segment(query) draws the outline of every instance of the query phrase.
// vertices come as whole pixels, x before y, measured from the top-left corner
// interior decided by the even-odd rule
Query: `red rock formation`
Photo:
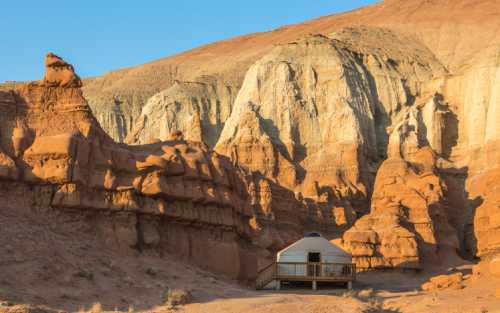
[[[464,278],[462,272],[452,274],[448,275],[441,275],[430,278],[429,282],[424,283],[421,287],[424,291],[430,292],[434,292],[439,290],[448,289],[461,289],[465,288],[463,282]]]
[[[500,169],[494,169],[483,173],[475,177],[469,181],[469,203],[468,222],[466,230],[469,234],[468,238],[467,247],[475,254],[481,257],[489,258],[500,253]]]
[[[184,140],[182,131],[173,132],[169,141],[157,141],[141,146],[130,146],[116,143],[101,129],[82,95],[78,78],[71,65],[49,53],[46,63],[46,75],[43,81],[18,85],[14,90],[0,90],[0,112],[2,117],[0,127],[0,189],[15,191],[8,195],[1,194],[2,199],[18,208],[36,208],[43,210],[77,211],[95,215],[97,235],[112,246],[127,251],[131,249],[174,253],[213,271],[244,279],[252,277],[261,261],[272,257],[271,253],[300,237],[306,228],[324,228],[334,232],[348,228],[354,220],[351,207],[339,200],[332,206],[306,208],[292,191],[286,189],[258,173],[254,173],[234,165],[229,159],[209,150],[204,143]]]
[[[499,200],[494,191],[500,162],[499,91],[500,76],[498,56],[500,37],[498,32],[500,1],[442,0],[388,0],[343,14],[336,14],[266,32],[241,36],[211,44],[140,66],[112,72],[86,81],[85,92],[94,110],[108,132],[121,141],[136,121],[138,125],[130,135],[132,142],[148,142],[151,136],[165,139],[173,128],[183,130],[187,138],[203,138],[211,148],[221,139],[220,151],[229,156],[238,152],[238,162],[259,170],[277,183],[294,190],[298,201],[347,201],[359,215],[367,213],[377,168],[385,158],[388,135],[398,127],[419,127],[418,136],[395,148],[407,162],[413,163],[411,156],[425,140],[438,156],[437,174],[448,187],[443,189],[449,223],[455,228],[459,238],[461,253],[470,257],[494,254],[498,250],[496,217],[499,213]],[[261,120],[265,136],[242,142],[242,129],[238,129],[239,108],[244,107],[251,100]],[[344,116],[327,116],[325,125],[319,123],[311,104],[321,107],[321,102],[329,104],[328,109],[340,103],[339,98],[356,108],[357,119],[344,112],[350,122],[359,126],[344,127]],[[309,34],[320,34],[333,40],[332,45],[303,45],[303,38]],[[339,134],[352,135],[357,129],[362,133],[355,141],[351,135],[347,145],[334,145],[329,141]],[[191,118],[195,111],[199,112],[200,130],[190,134]],[[424,107],[413,114],[411,126],[399,123],[407,117],[409,107]],[[357,69],[369,75],[339,75],[323,79],[343,69],[350,74]],[[222,127],[230,127],[228,136],[221,136]],[[306,131],[320,138],[303,138]],[[325,52],[327,47],[344,53]],[[352,53],[354,62],[345,56],[348,51]],[[306,174],[299,187],[293,185]],[[112,106],[118,96],[121,105]],[[329,132],[324,131],[336,126],[340,128]],[[241,100],[234,101],[239,90]],[[323,90],[321,83],[331,85]],[[341,194],[340,200],[330,194]],[[375,135],[376,145],[372,144]]]
[[[480,1],[463,0],[407,1],[388,0],[343,14],[330,15],[303,23],[279,28],[273,31],[247,35],[211,44],[140,66],[112,72],[103,77],[86,80],[85,92],[95,112],[108,132],[121,141],[136,121],[138,125],[130,135],[132,142],[148,142],[152,135],[165,139],[172,128],[183,130],[187,138],[202,138],[212,147],[222,138],[218,150],[229,156],[238,151],[238,162],[259,170],[269,178],[295,192],[299,201],[320,201],[330,194],[341,193],[340,201],[347,201],[359,215],[367,213],[377,168],[386,157],[388,136],[397,127],[419,127],[418,136],[397,147],[402,158],[412,163],[411,155],[424,141],[439,155],[437,174],[448,187],[443,191],[449,223],[455,228],[459,238],[461,253],[470,257],[494,255],[498,249],[496,217],[499,213],[499,201],[494,192],[500,161],[499,92],[500,74],[498,56],[500,37],[498,32],[500,0]],[[238,128],[239,108],[246,106],[251,100],[262,122],[265,136],[243,142]],[[357,120],[348,111],[349,104],[344,106],[344,115],[326,118],[327,123],[321,125],[310,103],[320,107],[323,101],[328,109],[341,102],[351,104],[356,110]],[[303,38],[309,34],[320,34],[333,40],[329,53],[318,44],[303,45]],[[200,127],[193,134],[187,133],[194,110],[200,113]],[[348,145],[332,144],[331,139],[340,134],[350,135],[360,130],[360,137],[347,136]],[[399,123],[407,117],[409,107],[423,107],[413,114],[411,126]],[[349,74],[322,80],[342,70]],[[307,132],[318,135],[319,139],[303,136]],[[120,105],[112,106],[116,97],[120,97]],[[220,132],[229,125],[229,135]],[[357,70],[370,75],[354,75]],[[344,118],[355,126],[347,127]],[[240,99],[234,101],[238,90]],[[322,85],[331,84],[323,90]]]
[[[378,171],[372,197],[370,214],[363,216],[343,236],[345,246],[353,255],[355,261],[360,268],[420,268],[424,261],[436,261],[440,255],[445,255],[449,252],[453,253],[460,247],[456,230],[450,225],[447,212],[448,208],[444,198],[446,187],[444,180],[439,176],[437,166],[437,156],[430,146],[419,148],[417,127],[410,128],[411,118],[402,123],[393,133],[389,145],[389,158],[383,162]]]
[[[55,87],[81,87],[82,83],[79,77],[75,74],[74,69],[72,65],[67,63],[59,57],[52,53],[48,53],[46,57],[45,62],[45,69],[46,67],[45,76],[42,83],[46,86]]]
[[[248,203],[247,185],[244,179],[245,174],[223,158],[206,150],[203,144],[181,140],[183,134],[176,134],[172,141],[160,142],[140,147],[129,147],[116,143],[106,135],[94,118],[79,88],[81,83],[72,66],[52,54],[48,54],[46,61],[46,74],[43,81],[17,86],[15,90],[0,90],[0,110],[2,117],[0,128],[0,175],[2,188],[25,193],[24,199],[10,200],[11,205],[69,210],[107,212],[113,217],[103,221],[96,231],[107,241],[124,249],[147,249],[172,251],[212,270],[243,278],[252,273],[252,248],[244,243],[249,241],[253,233],[248,222],[253,213]],[[220,258],[224,254],[224,263]]]

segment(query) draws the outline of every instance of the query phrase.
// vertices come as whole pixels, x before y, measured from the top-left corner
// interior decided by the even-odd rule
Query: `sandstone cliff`
[[[245,174],[223,158],[205,149],[202,144],[181,140],[160,142],[142,147],[129,147],[116,143],[99,127],[80,91],[80,81],[70,65],[54,55],[48,54],[46,64],[45,80],[17,86],[15,90],[0,90],[0,107],[2,112],[0,164],[1,188],[9,193],[1,193],[9,205],[20,209],[31,208],[41,210],[78,210],[84,212],[94,212],[97,217],[96,234],[113,248],[161,251],[170,251],[209,269],[244,279],[251,271],[253,251],[251,245],[252,230],[248,221],[253,215],[249,201]],[[225,255],[226,262],[221,262],[217,255]]]
[[[381,29],[355,28],[332,34],[332,38],[317,35],[277,47],[250,68],[236,99],[231,115],[227,121],[215,149],[222,154],[230,156],[238,164],[242,164],[271,178],[283,186],[313,200],[318,200],[326,190],[331,190],[330,196],[350,200],[359,211],[364,214],[363,205],[370,194],[374,176],[379,160],[385,158],[388,140],[387,127],[422,99],[426,99],[439,90],[433,80],[446,71],[425,47],[405,44],[404,40],[389,31]],[[382,48],[377,42],[387,43]]]
[[[165,140],[172,131],[179,130],[183,132],[186,138],[190,140],[204,142],[213,147],[220,135],[225,121],[231,112],[231,107],[234,100],[234,92],[229,86],[219,85],[216,80],[214,83],[192,82],[175,82],[173,86],[151,97],[142,109],[141,114],[135,122],[125,141],[129,143],[146,143],[156,138]]]
[[[457,232],[449,223],[447,214],[448,208],[444,198],[446,187],[444,182],[437,173],[436,164],[436,157],[431,148],[427,147],[416,150],[414,163],[407,161],[400,157],[391,157],[384,161],[378,172],[372,197],[370,214],[364,216],[357,220],[354,226],[343,235],[345,247],[353,254],[359,268],[385,268],[389,267],[406,268],[420,268],[425,261],[436,261],[439,257],[459,249],[459,244]]]
[[[362,25],[382,27],[411,36],[433,51],[439,60],[452,71],[460,70],[463,63],[475,56],[480,56],[486,48],[497,46],[500,42],[496,31],[499,22],[495,17],[499,12],[499,0],[472,1],[466,0],[436,0],[430,1],[416,0],[404,1],[386,1],[347,13],[327,16],[300,24],[285,26],[272,31],[247,35],[211,44],[183,53],[136,67],[114,71],[103,76],[85,80],[84,92],[94,112],[106,131],[117,140],[124,140],[140,115],[142,108],[153,95],[169,88],[177,81],[212,83],[215,79],[220,86],[225,85],[237,92],[249,67],[260,58],[272,50],[275,44],[284,44],[312,33],[320,33],[326,35],[343,28]],[[231,99],[220,99],[223,104]],[[114,105],[118,99],[120,106]]]
[[[117,128],[122,141],[129,132],[128,142],[148,142],[156,137],[163,139],[174,128],[183,131],[189,139],[202,140],[238,165],[260,173],[279,189],[292,192],[295,203],[310,221],[314,215],[332,222],[328,216],[340,213],[348,225],[360,218],[353,231],[367,229],[383,233],[393,226],[402,227],[402,237],[412,248],[406,261],[400,262],[405,254],[380,254],[381,237],[375,242],[358,239],[371,246],[378,265],[405,264],[414,267],[456,248],[462,256],[488,256],[497,252],[497,243],[489,238],[499,229],[495,219],[497,202],[492,190],[499,162],[497,109],[498,55],[500,39],[496,32],[500,5],[498,1],[395,0],[383,2],[344,14],[328,16],[301,24],[283,27],[271,32],[249,35],[213,44],[139,67],[119,71],[85,81],[85,93],[102,124],[116,139]],[[385,181],[414,182],[400,195],[383,187]],[[386,207],[386,213],[399,221],[385,225],[381,212]],[[120,98],[120,105],[107,110],[110,97]],[[372,226],[361,226],[367,218],[374,222]],[[424,178],[420,164],[427,164]],[[127,127],[115,126],[115,119]],[[434,186],[432,192],[427,190],[428,183]]]
[[[229,159],[210,150],[202,142],[185,140],[182,132],[174,131],[167,140],[136,146],[117,143],[104,132],[94,117],[80,89],[81,83],[72,66],[53,54],[48,54],[46,60],[46,74],[43,80],[17,86],[13,89],[0,89],[0,107],[3,118],[0,127],[0,178],[1,196],[12,209],[68,212],[79,212],[83,215],[92,215],[96,235],[113,249],[125,252],[140,251],[158,254],[171,253],[213,271],[244,280],[252,278],[261,264],[265,264],[277,249],[297,239],[307,228],[339,233],[353,224],[352,208],[345,203],[339,202],[334,213],[330,208],[317,205],[305,208],[293,193],[260,174],[235,165]],[[203,129],[198,127],[198,140],[202,139]]]
[[[113,143],[102,131],[87,130],[88,126],[66,127],[64,122],[47,132],[44,117],[14,118],[4,131],[13,143],[4,147],[0,159],[0,173],[5,179],[42,180],[56,184],[71,183],[83,175],[83,185],[108,190],[131,190],[140,195],[157,197],[176,185],[169,176],[161,179],[165,163],[178,156],[183,165],[191,158],[215,167],[218,159],[237,180],[242,192],[230,191],[239,198],[242,228],[250,228],[238,236],[260,248],[258,257],[265,258],[307,229],[319,229],[331,237],[342,237],[361,267],[420,267],[426,262],[438,261],[445,253],[487,258],[499,252],[500,245],[495,238],[499,228],[497,187],[500,135],[498,113],[500,100],[498,94],[500,37],[497,32],[500,4],[498,0],[471,1],[431,0],[391,0],[343,14],[329,16],[269,32],[240,37],[213,44],[141,66],[118,71],[84,81],[83,91],[96,117],[109,135],[119,141],[148,145],[128,147]],[[42,103],[60,116],[58,104],[73,97],[72,103],[82,103],[78,80],[70,66],[56,58],[47,62],[57,72],[47,75],[44,83],[1,93],[2,103]],[[55,152],[47,153],[56,156],[40,162],[46,145],[38,132],[57,136],[76,132],[92,138],[91,149],[120,149],[129,157],[114,157],[112,152],[98,152],[106,161],[97,164]],[[167,139],[172,131],[181,131],[188,140],[183,150]],[[73,168],[68,182],[62,178],[67,162]],[[205,183],[193,186],[183,182],[185,190],[205,189]],[[67,141],[66,147],[74,145],[72,134]],[[174,152],[164,146],[168,144],[181,152]],[[207,179],[219,190],[219,183]],[[82,112],[90,116],[86,104]],[[354,227],[341,236],[354,223]]]

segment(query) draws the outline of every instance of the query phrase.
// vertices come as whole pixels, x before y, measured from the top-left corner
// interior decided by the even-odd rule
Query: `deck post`
[[[278,290],[278,292],[281,288],[281,280],[276,280],[276,290]]]
[[[312,290],[316,291],[317,289],[317,282],[318,281],[314,280],[312,282]]]
[[[352,281],[348,281],[347,286],[348,290],[352,290]]]

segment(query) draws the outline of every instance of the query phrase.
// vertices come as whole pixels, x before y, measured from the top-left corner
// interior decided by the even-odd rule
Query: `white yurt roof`
[[[278,252],[278,259],[283,255],[287,255],[298,254],[302,255],[309,252],[319,252],[323,254],[337,257],[345,259],[351,259],[351,255],[343,249],[332,243],[323,237],[319,236],[307,236],[294,243],[289,246]]]

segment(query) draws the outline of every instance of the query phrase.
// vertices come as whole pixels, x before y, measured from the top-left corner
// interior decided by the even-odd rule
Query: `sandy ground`
[[[50,308],[58,310],[96,312],[91,310],[92,304],[101,302],[103,311],[120,312],[193,313],[284,313],[295,312],[314,313],[333,312],[374,313],[378,312],[397,313],[439,312],[460,313],[477,313],[500,312],[500,299],[495,297],[494,292],[500,286],[500,282],[489,279],[467,280],[465,288],[460,290],[448,290],[430,293],[419,291],[418,286],[426,274],[396,273],[384,273],[360,275],[353,291],[337,288],[321,289],[315,292],[306,288],[290,287],[280,291],[270,290],[256,291],[249,289],[230,281],[217,279],[209,274],[193,268],[186,267],[187,274],[177,279],[178,287],[190,291],[193,297],[191,303],[173,308],[163,303],[163,294],[164,286],[146,288],[139,293],[138,289],[124,286],[122,290],[127,291],[126,304],[113,307],[113,298],[109,292],[119,292],[113,289],[102,295],[88,298],[83,295],[70,302],[52,298],[40,299],[32,304],[44,304]],[[23,297],[19,295],[17,305],[12,300],[9,307],[0,305],[0,312],[54,312],[49,310],[35,311],[28,311]],[[152,285],[168,278],[160,270],[157,278],[143,277],[142,279]],[[62,293],[65,286],[58,286],[52,291]],[[166,273],[172,269],[181,270],[178,264],[176,268],[167,269]],[[131,296],[130,289],[138,292]]]
[[[459,290],[451,290],[429,293],[420,291],[419,286],[432,275],[446,273],[449,268],[443,267],[418,273],[409,272],[403,273],[386,272],[360,274],[352,292],[339,287],[319,290],[315,292],[307,288],[285,288],[280,291],[271,290],[257,291],[194,267],[171,256],[160,257],[153,254],[124,253],[104,246],[93,237],[88,222],[82,221],[80,216],[47,211],[42,214],[3,209],[0,215],[0,312],[4,313],[91,312],[152,312],[205,313],[209,312],[226,313],[279,313],[300,312],[311,313],[334,312],[374,313],[379,312],[407,313],[424,312],[477,313],[500,312],[500,298],[495,298],[495,290],[500,287],[500,281],[487,277],[466,280],[466,288]],[[165,303],[165,295],[169,288],[182,289],[190,292],[192,298],[188,304],[173,308]],[[453,267],[468,275],[471,271],[471,264],[456,264],[456,259]]]
[[[419,284],[425,274],[378,273],[380,274],[361,275],[354,291],[338,290],[320,290],[316,292],[305,290],[291,289],[279,291],[271,291],[249,292],[226,299],[218,299],[205,303],[192,303],[176,310],[187,313],[215,312],[248,313],[252,312],[273,313],[300,312],[320,313],[325,312],[345,312],[374,313],[378,312],[397,313],[416,313],[420,312],[431,313],[437,312],[456,313],[475,313],[500,312],[500,299],[495,297],[495,289],[500,287],[500,282],[486,279],[466,282],[466,287],[461,290],[447,290],[434,293],[430,293],[419,291]]]

